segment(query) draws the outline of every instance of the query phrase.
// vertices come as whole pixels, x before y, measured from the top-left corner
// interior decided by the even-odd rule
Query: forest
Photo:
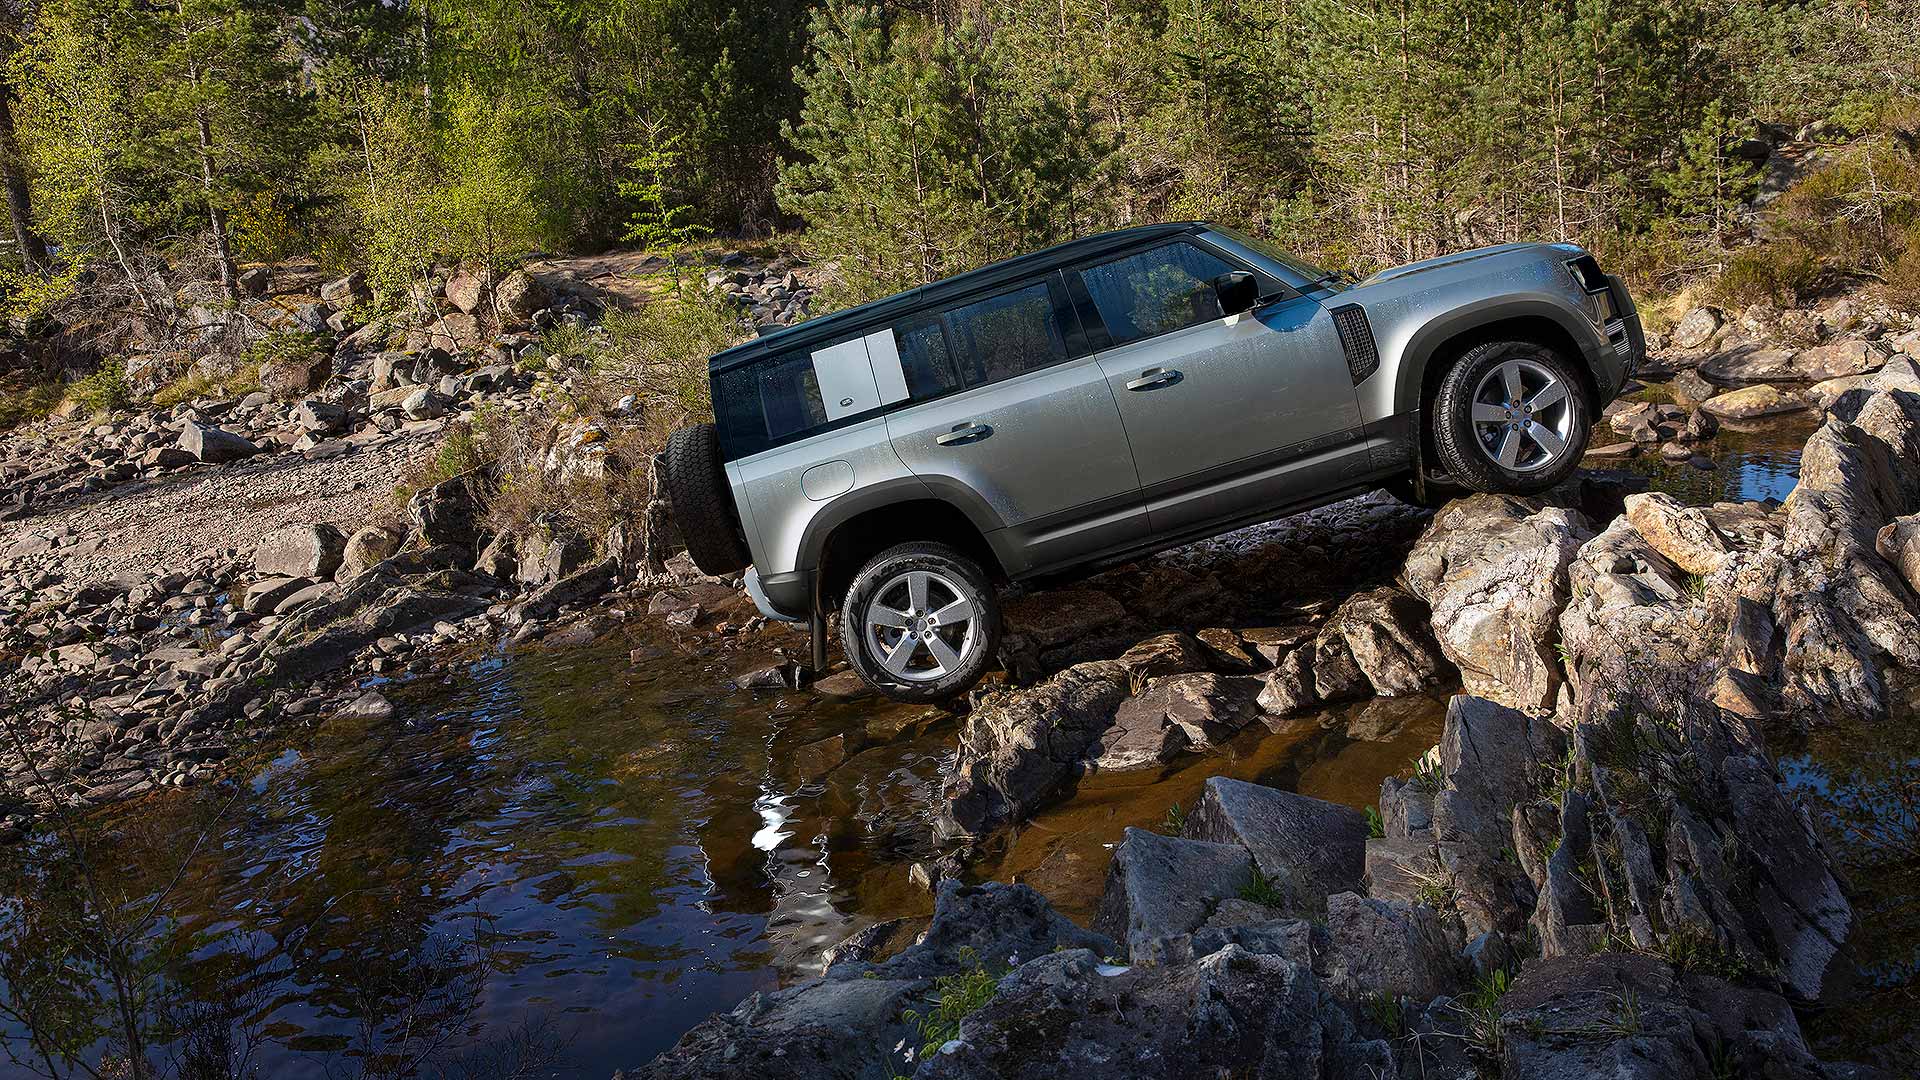
[[[695,0],[8,0],[1,39],[0,152],[12,228],[4,287],[16,322],[51,310],[98,323],[103,355],[134,348],[189,305],[233,303],[239,267],[307,253],[331,267],[364,269],[381,302],[393,302],[435,265],[510,266],[534,253],[764,239],[831,273],[830,303],[881,294],[1051,242],[1126,223],[1204,217],[1247,228],[1331,266],[1364,270],[1517,237],[1581,241],[1648,290],[1718,276],[1735,298],[1791,300],[1836,275],[1879,284],[1895,299],[1920,304],[1920,233],[1914,226],[1918,5],[1909,0],[1564,0],[1546,5],[1503,0],[918,0],[912,3]],[[1820,175],[1760,218],[1748,208],[1785,144],[1837,147],[1813,159]],[[1780,242],[1741,254],[1760,235]]]

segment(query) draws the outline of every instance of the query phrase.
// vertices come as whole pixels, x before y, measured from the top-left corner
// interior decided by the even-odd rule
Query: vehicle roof
[[[763,356],[870,323],[887,322],[907,314],[998,285],[1045,272],[1145,242],[1202,231],[1211,227],[1207,222],[1187,221],[1128,227],[1079,238],[994,263],[831,314],[797,323],[717,353],[709,360],[709,373],[718,373]]]

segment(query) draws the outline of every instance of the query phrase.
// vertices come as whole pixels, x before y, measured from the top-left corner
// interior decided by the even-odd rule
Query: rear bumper
[[[762,578],[756,568],[749,567],[745,575],[745,586],[759,611],[768,618],[785,622],[804,622],[808,620],[813,590],[813,572],[799,571]]]

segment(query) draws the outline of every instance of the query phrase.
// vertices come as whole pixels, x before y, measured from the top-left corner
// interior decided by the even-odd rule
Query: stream
[[[155,912],[135,929],[141,960],[172,991],[178,1021],[158,1056],[189,1064],[199,1046],[277,1078],[492,1075],[513,1061],[533,1075],[600,1077],[643,1063],[709,1014],[818,970],[820,950],[877,920],[929,916],[932,896],[911,881],[909,866],[933,853],[931,817],[955,722],[939,710],[794,692],[749,694],[729,689],[726,663],[634,624],[596,645],[556,650],[521,647],[463,655],[439,676],[388,687],[400,716],[380,723],[333,720],[256,752],[232,783],[162,794],[98,816],[85,854],[124,909]],[[1256,723],[1221,751],[1147,772],[1088,777],[1072,799],[997,841],[976,873],[1031,884],[1084,924],[1101,893],[1109,850],[1128,825],[1160,827],[1174,805],[1191,805],[1207,776],[1224,773],[1363,808],[1441,734],[1444,695],[1343,705],[1273,734]],[[1786,496],[1808,427],[1785,423],[1758,433],[1726,432],[1710,446],[1714,471],[1638,458],[1622,464],[1689,501]],[[1906,749],[1812,745],[1782,767],[1829,806],[1874,793]],[[0,948],[32,947],[55,927],[76,875],[59,873],[0,886],[35,899],[24,918],[0,923]],[[1900,887],[1877,902],[1907,921],[1868,938],[1891,944],[1885,986],[1911,986],[1915,953],[1910,864]],[[868,746],[830,770],[806,747],[851,731]],[[656,647],[657,659],[629,663],[635,645]],[[19,1019],[0,1018],[0,1036],[21,1036]],[[91,1029],[69,1016],[81,1046]]]

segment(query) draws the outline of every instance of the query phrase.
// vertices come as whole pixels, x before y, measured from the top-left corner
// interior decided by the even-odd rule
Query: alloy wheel
[[[865,611],[864,630],[869,653],[890,676],[909,682],[934,681],[961,667],[979,641],[979,614],[960,583],[934,571],[914,570],[894,576],[873,593]]]
[[[1574,403],[1565,382],[1545,367],[1528,359],[1507,359],[1482,377],[1472,397],[1472,421],[1476,444],[1487,457],[1502,468],[1517,473],[1534,473],[1555,464],[1567,451],[1575,422]]]

